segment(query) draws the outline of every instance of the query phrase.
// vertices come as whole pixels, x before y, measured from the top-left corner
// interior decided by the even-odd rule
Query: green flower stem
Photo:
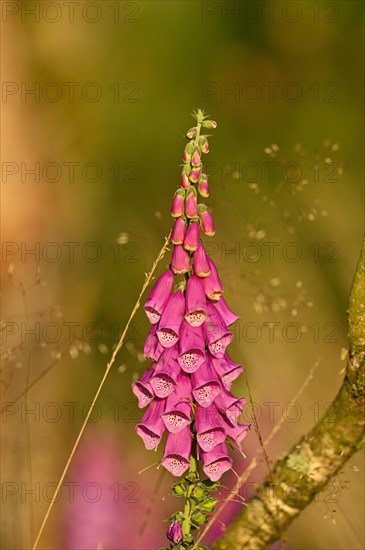
[[[184,518],[182,525],[182,529],[184,536],[189,535],[191,528],[191,509],[190,498],[195,485],[189,484],[187,489],[185,493],[185,497]],[[197,466],[195,458],[191,455],[190,459],[190,463],[189,474],[196,472],[196,468]]]

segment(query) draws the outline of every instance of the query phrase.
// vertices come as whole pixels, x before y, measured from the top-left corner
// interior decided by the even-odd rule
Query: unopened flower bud
[[[217,126],[217,122],[213,120],[206,120],[202,122],[202,126],[205,128],[215,129]]]
[[[189,175],[191,170],[190,164],[185,164],[182,171],[181,180],[181,187],[184,189],[190,187]]]
[[[170,540],[173,544],[177,544],[183,540],[183,534],[182,529],[180,523],[176,520],[174,520],[167,531],[166,535],[169,541]]]
[[[172,271],[176,274],[182,274],[187,273],[190,269],[190,258],[188,252],[180,245],[176,245],[174,248],[172,258]]]
[[[185,191],[181,189],[178,189],[175,194],[172,205],[171,211],[171,215],[175,218],[182,216],[184,212],[184,205]]]
[[[191,161],[194,150],[194,147],[192,142],[189,142],[185,147],[183,157],[183,161],[184,163],[188,163]]]
[[[195,127],[191,127],[193,128],[190,128],[186,134],[187,138],[191,139],[195,137],[196,135],[197,128]]]
[[[201,174],[201,175],[198,186],[198,190],[200,195],[204,198],[208,197],[209,195],[209,191],[208,178],[206,174]]]
[[[198,222],[193,222],[188,226],[183,243],[184,248],[187,250],[191,251],[195,251],[197,248],[199,244],[199,235],[200,231]]]
[[[195,167],[190,171],[189,178],[190,182],[195,183],[197,183],[199,179],[202,169],[200,165],[199,167]]]
[[[190,161],[192,166],[195,167],[199,167],[201,163],[200,152],[199,148],[197,147],[195,148]]]
[[[215,228],[212,216],[208,209],[205,205],[201,204],[199,206],[199,213],[201,224],[202,229],[204,233],[208,236],[213,236],[215,233]]]
[[[180,217],[175,220],[171,236],[171,239],[172,243],[176,245],[183,244],[186,231],[186,224],[182,217]]]
[[[199,144],[201,151],[205,154],[209,153],[209,144],[208,140],[206,136],[201,136],[199,140]]]
[[[197,200],[196,191],[194,187],[190,187],[187,192],[186,198],[185,211],[187,217],[190,218],[196,218],[198,217],[198,213]]]

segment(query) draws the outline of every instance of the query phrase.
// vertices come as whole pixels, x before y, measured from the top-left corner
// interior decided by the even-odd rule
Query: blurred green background
[[[2,549],[29,549],[108,359],[139,294],[141,286],[171,227],[170,204],[179,179],[185,131],[194,123],[189,113],[200,106],[217,121],[206,165],[211,191],[207,202],[214,215],[217,231],[208,248],[220,271],[228,303],[241,315],[231,353],[232,359],[244,363],[264,438],[284,415],[283,427],[266,451],[273,462],[317,420],[334,397],[342,379],[341,349],[346,347],[346,304],[363,232],[363,142],[362,5],[361,1],[231,2],[165,1],[103,2],[2,2],[3,75],[2,104],[4,134],[2,149],[3,240],[2,275],[3,281],[2,388],[5,413],[2,418],[3,456]],[[41,538],[40,548],[137,548],[152,550],[165,544],[166,519],[180,504],[168,495],[171,479],[153,467],[138,473],[162,457],[145,450],[133,427],[141,416],[129,385],[147,367],[141,351],[149,326],[142,310],[135,316],[125,344],[103,389],[93,422],[89,424],[66,480],[76,483],[74,496],[65,486]],[[359,453],[288,531],[286,547],[292,549],[363,549],[363,455]],[[236,469],[240,474],[257,452],[258,440],[253,430],[244,443],[246,459],[237,456]],[[315,376],[294,407],[289,404],[317,361]],[[266,471],[261,461],[250,482],[260,483]],[[233,390],[248,397],[243,377]],[[224,481],[229,487],[236,479],[230,473]],[[169,261],[167,255],[157,270],[161,272]],[[238,505],[223,516],[226,523]],[[208,542],[221,531],[217,524]]]

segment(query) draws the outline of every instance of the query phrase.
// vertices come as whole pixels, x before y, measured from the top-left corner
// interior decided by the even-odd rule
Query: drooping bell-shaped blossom
[[[171,240],[174,245],[182,245],[184,241],[186,230],[186,224],[183,218],[181,217],[180,217],[175,220],[171,235]]]
[[[201,174],[198,185],[198,190],[201,197],[205,198],[209,196],[209,189],[208,178],[206,174]]]
[[[171,215],[175,218],[182,216],[184,213],[185,191],[182,189],[178,189],[175,194],[174,197],[171,209]]]
[[[190,141],[185,147],[183,157],[183,162],[186,163],[190,163],[194,149],[194,147],[192,143]]]
[[[229,307],[223,297],[222,295],[218,300],[213,302],[214,307],[216,308],[221,316],[227,327],[236,322],[240,317],[235,314]]]
[[[233,427],[237,426],[239,416],[242,412],[244,407],[245,401],[243,398],[238,398],[233,395],[227,390],[223,389],[220,395],[217,396],[215,400],[215,405],[220,413],[229,424]]]
[[[144,414],[140,423],[136,427],[137,434],[142,438],[146,448],[149,450],[157,447],[165,430],[165,426],[162,420],[161,416],[165,408],[166,401],[161,399],[155,399],[150,405]]]
[[[151,403],[154,397],[152,385],[149,382],[154,372],[154,367],[149,367],[142,375],[139,380],[132,383],[132,391],[136,396],[138,400],[138,404],[139,408],[143,408]]]
[[[219,300],[223,293],[223,286],[219,277],[215,264],[211,258],[207,258],[210,274],[205,278],[204,282],[204,286],[205,292],[207,296],[210,300],[215,301]]]
[[[198,248],[199,242],[199,226],[198,222],[194,221],[195,222],[190,223],[186,231],[185,237],[183,243],[184,248],[189,251],[194,251]]]
[[[200,177],[202,170],[201,166],[197,166],[192,168],[189,174],[189,178],[190,182],[194,184],[197,183]]]
[[[207,303],[207,317],[205,325],[206,341],[207,341],[209,350],[212,355],[218,358],[222,358],[224,355],[227,347],[233,338],[233,334],[229,332],[221,316],[211,303]]]
[[[173,286],[174,277],[172,271],[169,269],[158,278],[151,291],[147,299],[145,304],[144,309],[150,322],[154,324],[158,322],[169,297]]]
[[[193,256],[193,262],[194,272],[198,277],[205,278],[209,276],[211,272],[211,270],[207,255],[204,246],[200,243]]]
[[[206,136],[201,136],[199,140],[199,145],[202,152],[202,153],[207,154],[209,153],[209,144],[208,140]]]
[[[185,164],[182,171],[181,178],[181,187],[184,189],[186,189],[190,187],[191,185],[189,178],[190,168],[190,164]]]
[[[154,370],[154,372],[150,380],[150,384],[155,395],[160,398],[165,398],[173,392],[177,385],[177,379],[180,372],[180,367],[176,360],[177,358],[177,350],[175,346],[164,350]]]
[[[164,349],[157,337],[157,323],[151,327],[145,343],[144,348],[144,356],[148,359],[153,361],[157,361],[160,357]]]
[[[166,535],[169,541],[170,541],[175,545],[176,545],[183,540],[184,535],[183,534],[182,528],[180,524],[177,520],[174,520],[171,524],[167,531]]]
[[[175,245],[173,251],[171,267],[172,267],[172,271],[176,274],[182,274],[187,273],[190,269],[190,258],[188,252],[184,249],[182,245]]]
[[[211,364],[210,360],[208,359],[191,375],[193,395],[197,403],[202,407],[209,407],[221,392],[222,387],[217,374]]]
[[[205,473],[210,480],[214,482],[219,480],[222,475],[227,471],[232,468],[232,459],[229,457],[227,448],[225,444],[221,442],[221,444],[215,446],[211,451],[207,452],[201,451],[201,455],[203,463],[203,468]]]
[[[197,200],[196,191],[194,187],[190,187],[187,191],[186,195],[185,212],[186,216],[191,219],[195,219],[198,217],[198,213]]]
[[[186,321],[184,321],[180,330],[179,351],[179,355],[177,360],[182,370],[188,373],[192,373],[196,371],[205,360],[205,345],[203,331],[202,327],[193,327]]]
[[[234,426],[231,426],[229,422],[228,422],[222,417],[224,423],[224,427],[227,435],[231,440],[235,442],[238,447],[241,448],[241,443],[248,433],[252,425],[246,424],[238,423]]]
[[[177,433],[173,433],[169,432],[167,436],[162,464],[173,476],[180,476],[189,468],[190,462],[190,457],[192,442],[192,437],[190,427],[186,426],[184,429]]]
[[[202,325],[206,318],[206,298],[203,285],[201,279],[192,273],[186,285],[185,308],[185,319],[192,327],[198,327]]]
[[[159,341],[163,347],[168,348],[174,346],[178,340],[180,327],[183,320],[185,309],[185,301],[181,288],[170,296],[161,317],[156,334]]]
[[[195,167],[200,167],[201,164],[200,151],[198,147],[196,147],[193,153],[190,161],[192,166]]]
[[[199,205],[199,211],[201,226],[204,233],[208,236],[214,236],[215,234],[215,227],[213,219],[211,214],[207,207],[204,205]]]
[[[231,387],[232,383],[243,371],[242,365],[237,364],[231,360],[227,353],[221,358],[211,357],[212,364],[214,368],[221,380],[224,387],[229,391]]]
[[[207,452],[212,450],[217,445],[224,442],[226,437],[226,432],[222,417],[218,412],[213,402],[209,407],[204,407],[198,406],[196,410],[195,420],[195,424],[197,435],[197,440],[199,445],[202,450]]]
[[[178,376],[175,391],[167,397],[165,411],[162,415],[162,419],[168,431],[172,433],[177,433],[187,426],[191,421],[192,395],[190,378],[184,373],[182,373]]]

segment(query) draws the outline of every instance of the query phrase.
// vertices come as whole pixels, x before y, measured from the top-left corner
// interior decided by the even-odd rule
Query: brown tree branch
[[[291,523],[327,484],[349,459],[364,444],[365,362],[365,313],[364,309],[365,283],[365,239],[353,280],[348,307],[348,327],[349,349],[345,379],[332,405],[316,425],[305,436],[300,439],[284,457],[278,460],[259,492],[240,512],[226,530],[223,536],[213,544],[213,550],[257,550],[266,549],[272,543],[281,538]]]

